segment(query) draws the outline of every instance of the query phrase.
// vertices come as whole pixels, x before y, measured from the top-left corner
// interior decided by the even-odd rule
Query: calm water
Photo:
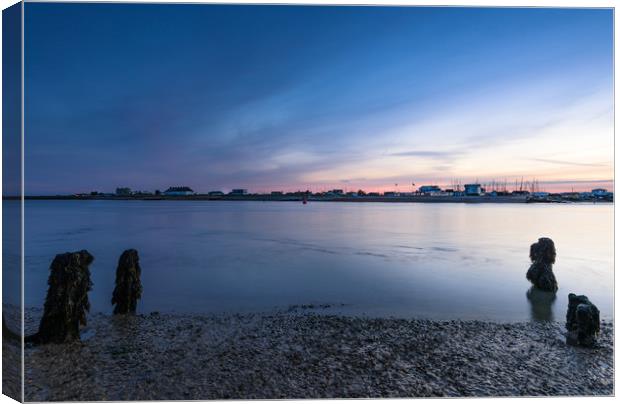
[[[515,205],[331,203],[236,202],[172,201],[26,201],[26,242],[25,301],[27,306],[41,306],[45,295],[49,264],[56,253],[87,248],[96,258],[90,269],[95,286],[90,295],[93,311],[109,312],[117,259],[124,249],[135,248],[140,252],[145,293],[139,311],[209,312],[259,310],[305,304],[335,304],[333,310],[347,313],[415,317],[481,319],[508,321],[564,319],[569,291],[590,296],[606,319],[613,316],[613,205]],[[559,254],[554,269],[561,287],[555,300],[544,294],[527,294],[530,285],[525,278],[530,244],[543,235],[554,239]],[[5,203],[5,209],[18,209],[18,203]]]

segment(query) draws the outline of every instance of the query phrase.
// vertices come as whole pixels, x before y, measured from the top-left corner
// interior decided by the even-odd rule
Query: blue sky
[[[2,179],[3,195],[19,195],[21,186],[21,65],[21,4],[16,4],[2,11],[2,53],[3,57],[2,76],[3,87],[2,96],[2,108],[3,112],[2,121],[3,142],[2,155],[2,164],[3,172]]]
[[[612,10],[601,9],[558,9],[251,6],[27,3],[25,21],[25,116],[26,194],[47,194],[113,190],[118,186],[151,190],[186,184],[198,191],[243,187],[253,191],[339,188],[389,190],[396,184],[449,183],[453,179],[484,181],[535,177],[549,189],[588,189],[595,185],[610,186],[613,170]]]

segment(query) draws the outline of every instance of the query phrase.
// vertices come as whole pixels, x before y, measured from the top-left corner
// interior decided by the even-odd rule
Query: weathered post
[[[116,305],[114,309],[114,314],[135,314],[137,305],[137,301],[141,298],[142,292],[142,287],[140,278],[141,270],[139,263],[139,258],[137,250],[133,249],[128,249],[122,253],[119,259],[116,275],[115,288],[113,292],[113,296],[111,301],[113,305]]]
[[[2,321],[2,336],[5,341],[16,341],[21,342],[21,336],[11,330],[7,325],[3,314]]]
[[[556,279],[552,269],[556,256],[556,250],[553,241],[549,238],[539,238],[537,242],[531,245],[530,250],[530,258],[532,263],[526,275],[527,279],[530,280],[533,285],[542,290],[555,292],[558,288]]]
[[[577,295],[570,293],[568,297],[569,303],[566,318],[566,327],[568,331],[567,338],[567,343],[574,345],[579,345],[589,347],[595,346],[596,341],[596,337],[600,330],[600,314],[598,308],[593,304],[589,300],[586,295]]]
[[[56,255],[51,265],[48,281],[49,286],[44,306],[44,313],[40,322],[39,331],[34,335],[26,338],[26,342],[47,343],[62,343],[80,339],[79,332],[79,325],[86,325],[86,316],[90,308],[88,293],[92,287],[90,276],[89,266],[95,258],[85,250],[81,251]]]

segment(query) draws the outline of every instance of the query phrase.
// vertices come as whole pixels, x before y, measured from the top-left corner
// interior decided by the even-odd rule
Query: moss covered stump
[[[139,263],[139,258],[137,250],[133,249],[128,249],[120,256],[116,272],[116,276],[115,287],[111,301],[114,306],[114,314],[135,314],[138,300],[142,297],[142,287],[140,278],[141,274],[141,269]]]
[[[596,345],[596,338],[600,330],[600,313],[597,307],[589,300],[587,296],[570,293],[568,297],[569,303],[566,318],[566,327],[568,331],[567,338],[567,343],[574,345],[578,345],[588,347],[592,347]]]
[[[552,268],[556,258],[556,251],[554,243],[550,238],[539,238],[537,242],[531,245],[530,250],[530,259],[532,263],[527,272],[526,277],[533,285],[542,290],[553,292],[557,292],[558,286],[557,281],[553,272]]]
[[[40,343],[62,343],[80,339],[79,330],[80,325],[86,325],[86,316],[90,308],[88,293],[92,288],[89,266],[95,258],[88,251],[83,250],[76,252],[70,252],[56,255],[51,265],[48,281],[48,289],[44,307],[44,312],[40,322],[39,331],[34,335],[26,339],[30,341]]]

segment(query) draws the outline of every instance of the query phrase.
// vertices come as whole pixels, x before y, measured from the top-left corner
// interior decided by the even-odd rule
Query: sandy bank
[[[610,323],[603,324],[599,348],[591,350],[566,346],[561,323],[533,323],[503,324],[469,321],[440,322],[436,321],[392,319],[367,319],[306,313],[274,313],[268,314],[220,315],[212,316],[155,314],[133,317],[92,315],[80,343],[26,348],[26,400],[31,401],[262,398],[379,397],[538,395],[609,395],[613,393],[613,329]],[[37,312],[29,311],[26,319],[30,328],[36,327]]]

